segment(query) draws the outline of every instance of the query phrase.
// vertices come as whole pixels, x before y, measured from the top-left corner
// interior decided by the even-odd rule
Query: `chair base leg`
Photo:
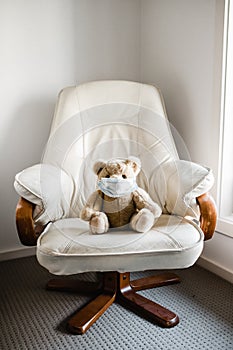
[[[181,282],[180,277],[173,273],[166,272],[157,275],[139,279],[137,280],[131,281],[130,284],[134,291],[138,291],[148,289],[155,288],[168,285],[175,284]]]
[[[90,294],[94,293],[98,295],[86,305],[75,313],[69,320],[67,324],[68,331],[73,334],[84,334],[91,326],[108,308],[115,301],[124,307],[160,326],[168,328],[176,325],[179,323],[179,319],[177,315],[171,311],[156,303],[136,293],[137,291],[150,288],[154,288],[170,284],[179,283],[180,281],[179,277],[172,273],[165,273],[155,276],[144,278],[138,280],[130,281],[130,273],[104,272],[103,275],[102,283],[71,280],[58,279],[54,279],[48,282],[47,289],[80,293]]]
[[[108,273],[104,273],[103,283],[102,290],[101,294],[91,301],[85,306],[76,312],[69,320],[67,325],[67,329],[73,334],[84,334],[91,326],[108,308],[111,304],[115,301],[117,292],[117,282],[116,273],[112,272]]]
[[[179,319],[177,315],[169,310],[158,304],[136,293],[135,290],[143,290],[142,280],[135,281],[131,286],[130,279],[130,273],[120,274],[119,277],[120,292],[118,301],[122,305],[143,317],[163,327],[169,328],[174,326],[179,323]],[[163,285],[174,283],[174,275],[171,283],[170,277],[169,278],[168,281],[161,281],[161,276],[158,278],[155,276],[151,278],[151,277],[143,279],[145,283],[145,289],[157,287]],[[180,280],[176,275],[176,283]],[[136,289],[132,288],[132,285],[136,285]],[[138,288],[140,284],[140,289]]]
[[[74,280],[62,278],[58,278],[60,279],[52,279],[47,283],[46,288],[48,290],[52,290],[66,292],[74,292],[80,294],[95,294],[102,289],[102,286],[100,282],[94,282],[78,280]]]
[[[115,293],[103,293],[90,302],[84,307],[80,310],[68,321],[67,328],[72,334],[78,334],[80,335],[85,333],[91,326],[107,309],[115,300]]]

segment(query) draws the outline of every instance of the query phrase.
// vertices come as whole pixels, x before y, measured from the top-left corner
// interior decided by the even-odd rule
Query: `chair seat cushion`
[[[54,274],[61,275],[68,275],[91,271],[111,271],[126,272],[140,271],[152,269],[168,269],[185,268],[193,265],[201,253],[203,248],[203,242],[204,236],[200,228],[194,222],[187,219],[171,215],[162,215],[151,230],[146,233],[139,233],[128,230],[128,231],[113,230],[103,235],[93,235],[89,232],[89,228],[87,223],[79,219],[65,219],[49,224],[38,240],[37,251],[37,258],[40,264]]]

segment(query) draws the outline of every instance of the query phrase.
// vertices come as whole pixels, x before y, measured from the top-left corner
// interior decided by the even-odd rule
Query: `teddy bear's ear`
[[[102,160],[98,160],[98,162],[97,160],[93,166],[93,170],[96,175],[98,175],[101,170],[106,166],[106,163]]]
[[[139,158],[131,156],[131,157],[128,158],[127,161],[130,162],[132,167],[135,174],[135,176],[137,176],[141,169],[141,163]]]

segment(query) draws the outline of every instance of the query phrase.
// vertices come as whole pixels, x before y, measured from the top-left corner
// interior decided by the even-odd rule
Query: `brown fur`
[[[130,224],[133,229],[139,232],[143,232],[146,230],[153,224],[154,220],[160,216],[161,210],[157,204],[153,202],[147,193],[143,189],[140,188],[127,195],[116,198],[110,197],[106,195],[99,190],[93,193],[88,200],[86,205],[81,212],[81,219],[85,220],[90,222],[90,229],[92,233],[103,233],[108,231],[109,227],[112,228],[123,227],[126,225]],[[99,180],[104,177],[125,178],[133,178],[140,172],[140,162],[137,162],[131,159],[125,160],[117,160],[106,163],[102,161],[95,162],[94,170]]]

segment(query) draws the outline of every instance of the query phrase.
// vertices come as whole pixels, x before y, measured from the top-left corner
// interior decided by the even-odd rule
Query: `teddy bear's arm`
[[[136,207],[139,210],[146,208],[152,212],[155,217],[159,217],[161,215],[162,211],[159,205],[153,201],[149,195],[146,191],[139,187],[138,187],[136,191],[133,194],[133,200]]]
[[[98,190],[97,192],[92,193],[88,199],[86,204],[81,211],[80,216],[81,219],[87,221],[89,221],[93,216],[93,215],[97,214],[101,211],[102,207],[102,198]]]

